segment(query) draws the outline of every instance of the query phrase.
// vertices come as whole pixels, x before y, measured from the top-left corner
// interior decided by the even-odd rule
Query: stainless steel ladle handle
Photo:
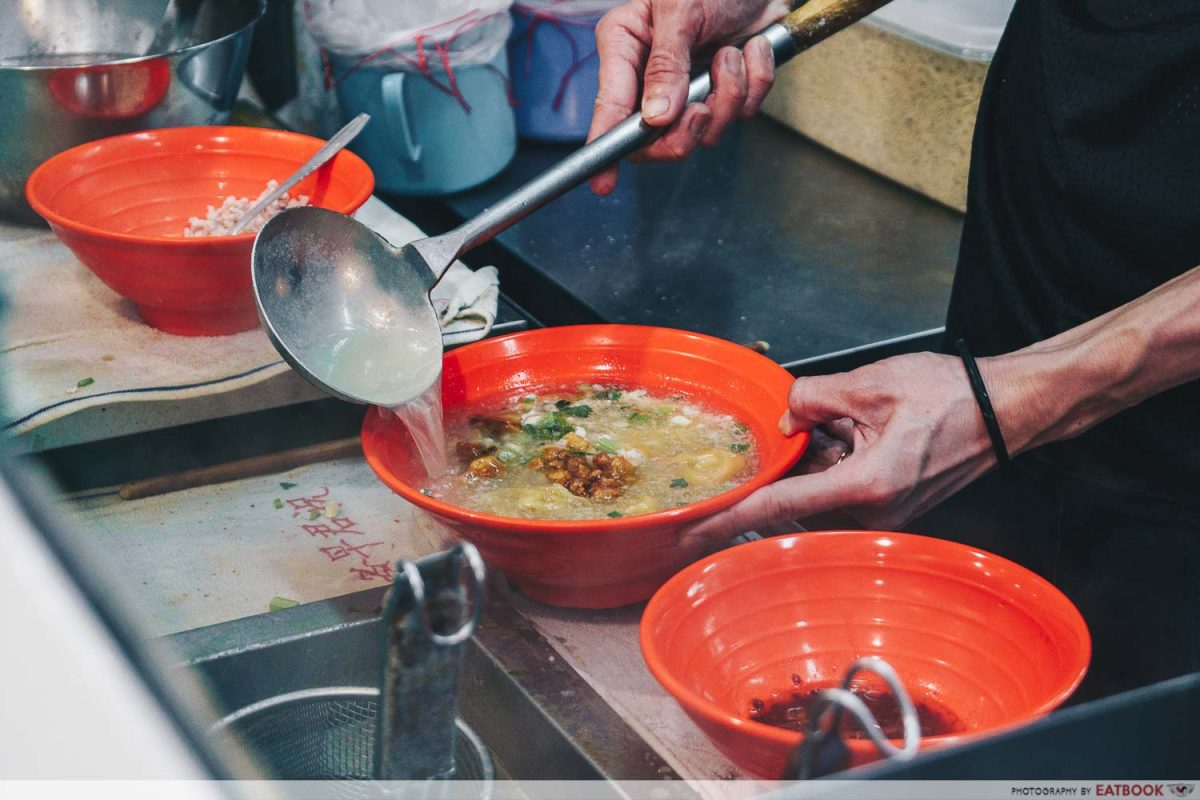
[[[492,238],[532,212],[653,141],[665,132],[665,128],[652,126],[645,122],[640,113],[635,113],[595,140],[581,148],[535,179],[496,203],[441,238],[454,239],[454,252],[451,261]],[[809,0],[804,5],[756,35],[766,37],[771,46],[777,66],[886,4],[890,0]],[[711,73],[705,72],[690,81],[687,103],[702,101],[710,94],[712,87]]]

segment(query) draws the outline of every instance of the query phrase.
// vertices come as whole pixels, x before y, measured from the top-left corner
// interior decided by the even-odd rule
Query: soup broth
[[[585,385],[574,391],[522,396],[489,409],[476,410],[465,418],[446,421],[451,471],[423,491],[433,497],[469,509],[502,516],[535,519],[584,520],[639,515],[686,505],[723,493],[748,479],[756,469],[756,445],[746,426],[731,417],[703,409],[680,396],[656,396],[641,390]]]

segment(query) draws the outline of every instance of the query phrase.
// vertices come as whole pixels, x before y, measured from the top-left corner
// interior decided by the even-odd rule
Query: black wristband
[[[967,374],[974,395],[978,405],[999,466],[1003,467],[1010,462],[1010,458],[991,401],[976,362],[964,339],[959,338],[955,344]]]

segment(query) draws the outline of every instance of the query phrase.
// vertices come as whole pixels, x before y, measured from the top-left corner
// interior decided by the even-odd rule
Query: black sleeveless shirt
[[[978,356],[1005,353],[1053,336],[1130,301],[1175,276],[1200,265],[1200,0],[1018,0],[985,83],[973,144],[967,214],[947,324],[948,340],[964,337]],[[1109,484],[1200,499],[1200,384],[1199,380],[1167,391],[1111,418],[1077,438],[1038,449],[1033,453],[1071,474]]]

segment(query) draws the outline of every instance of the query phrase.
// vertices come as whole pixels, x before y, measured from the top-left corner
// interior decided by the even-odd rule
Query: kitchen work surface
[[[696,780],[757,780],[756,776],[744,772],[719,753],[673,699],[656,681],[645,666],[638,641],[639,623],[645,604],[601,611],[558,608],[541,605],[515,595],[509,598],[515,609],[538,630],[570,666],[600,694],[608,704],[680,774]]]
[[[304,401],[322,396],[284,363],[261,329],[220,337],[185,337],[166,334],[140,322],[133,305],[108,289],[48,231],[13,225],[0,225],[0,287],[6,299],[5,340],[0,378],[5,388],[6,430],[19,435],[26,449],[37,450]],[[454,266],[434,293],[435,308],[452,311],[443,322],[445,344],[452,347],[488,335],[497,315],[499,287],[496,270],[488,266],[473,272],[460,263]],[[355,216],[392,241],[406,242],[423,235],[420,229],[372,197]]]
[[[618,189],[609,198],[596,198],[585,186],[572,191],[522,221],[467,258],[500,265],[506,294],[547,324],[600,321],[658,325],[699,331],[740,343],[769,342],[769,356],[786,367],[844,351],[938,330],[943,325],[961,231],[961,215],[821,148],[770,119],[755,118],[736,125],[719,147],[699,150],[687,161],[671,164],[624,164]],[[445,198],[441,216],[437,204],[387,197],[389,203],[429,231],[442,230],[476,213],[571,152],[564,146],[523,143],[515,161],[499,178],[478,189]]]
[[[447,541],[439,528],[415,516],[415,508],[383,487],[360,456],[308,466],[285,472],[130,501],[123,500],[113,491],[78,499],[72,504],[82,533],[88,535],[120,566],[153,626],[148,635],[163,635],[267,612],[274,597],[305,604],[389,583],[395,563],[442,549]]]

